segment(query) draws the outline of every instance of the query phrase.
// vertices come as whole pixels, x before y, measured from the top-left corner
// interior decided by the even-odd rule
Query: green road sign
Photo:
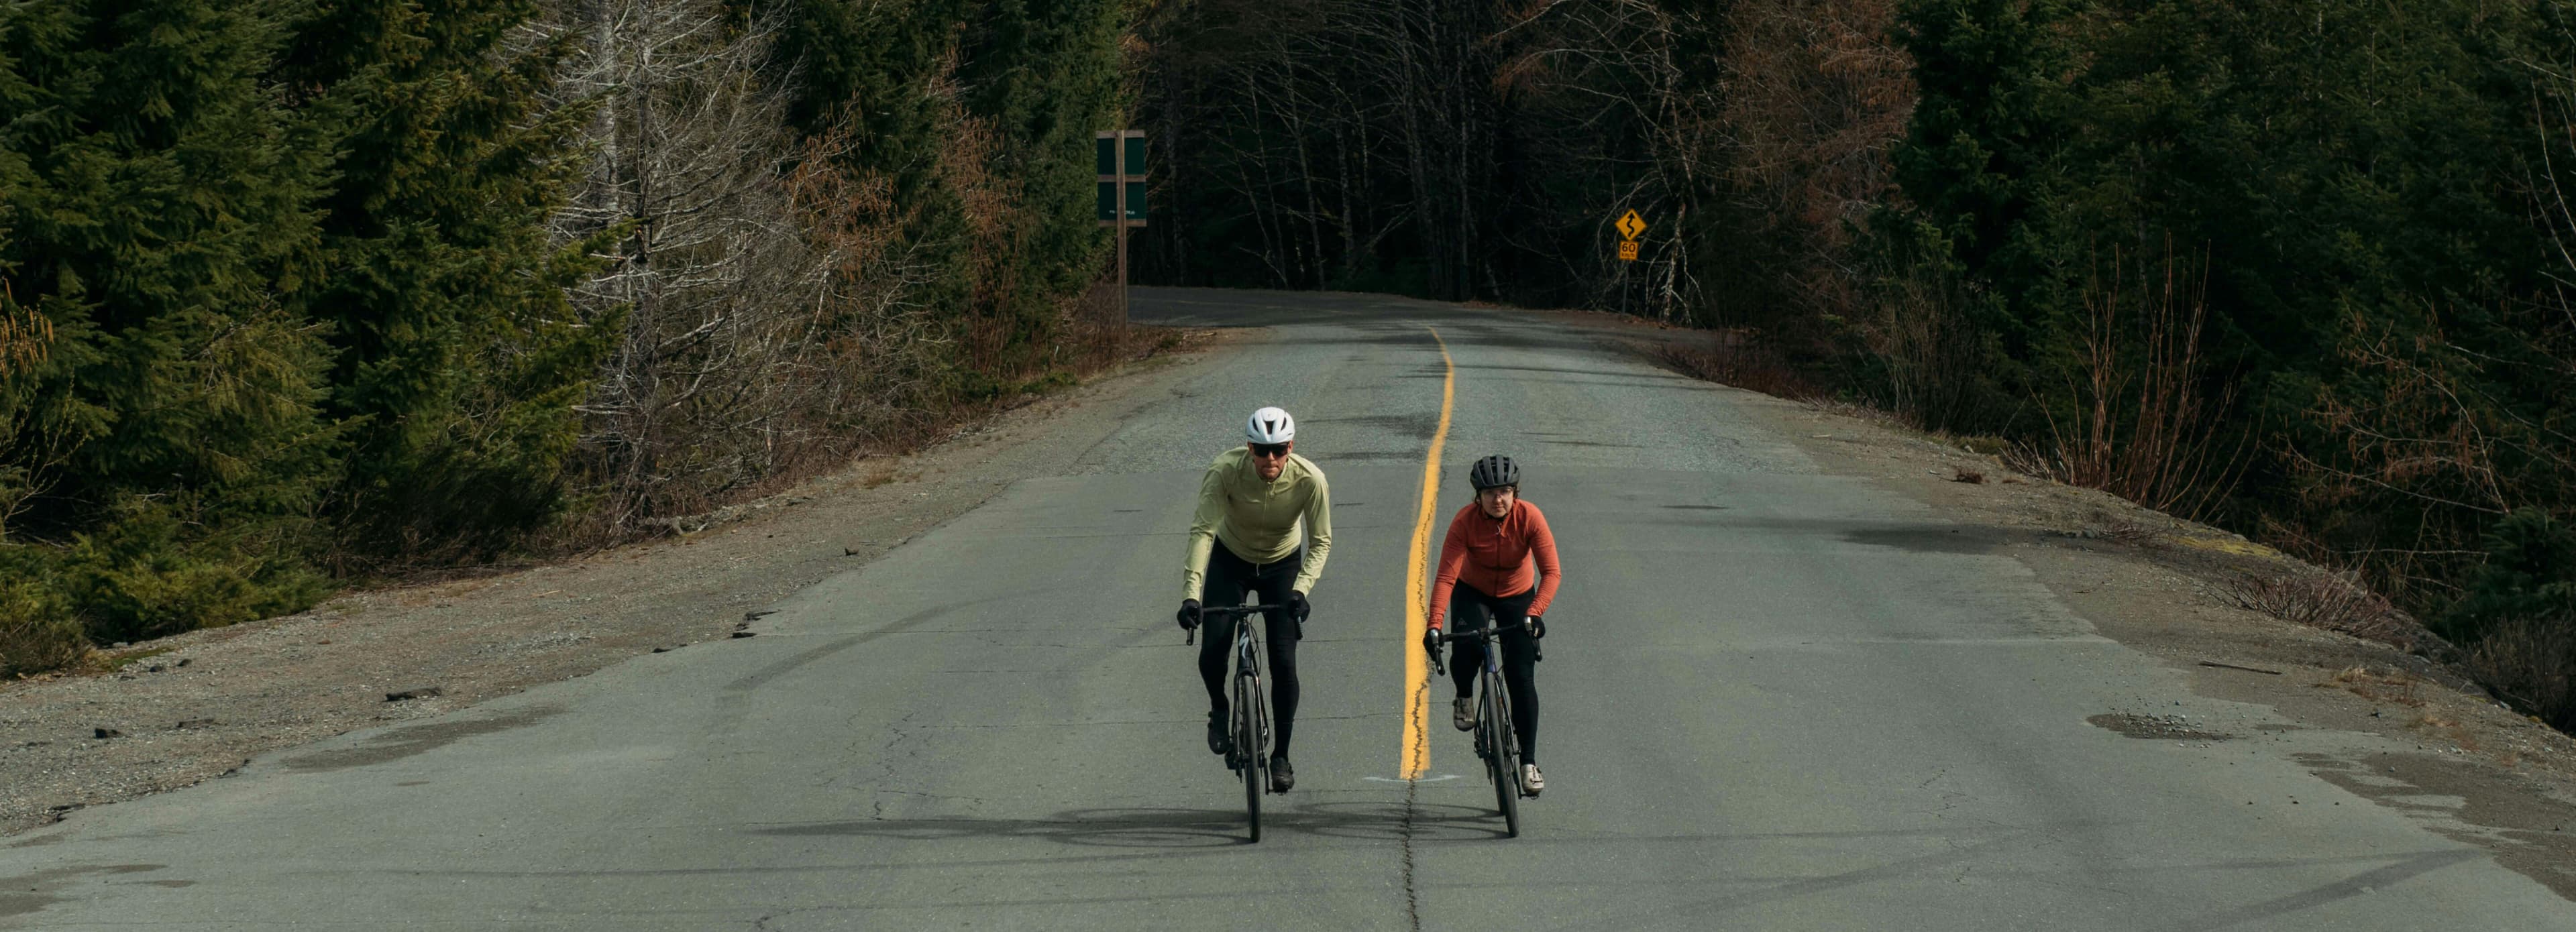
[[[1124,226],[1142,226],[1147,219],[1146,161],[1147,153],[1146,140],[1141,130],[1117,130],[1097,132],[1095,140],[1095,159],[1097,172],[1096,219],[1102,225],[1119,225],[1122,188],[1124,196]]]
[[[1146,201],[1147,195],[1146,182],[1139,180],[1125,182],[1127,217],[1132,223],[1140,223],[1148,217]],[[1118,210],[1118,182],[1102,181],[1097,186],[1096,220],[1105,224],[1111,222]]]

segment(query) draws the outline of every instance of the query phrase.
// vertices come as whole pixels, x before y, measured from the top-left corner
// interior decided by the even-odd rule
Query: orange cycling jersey
[[[1558,588],[1560,577],[1558,555],[1550,529],[1540,509],[1526,501],[1516,499],[1511,510],[1500,520],[1486,515],[1478,504],[1470,503],[1454,516],[1444,541],[1429,605],[1429,626],[1440,627],[1455,583],[1463,582],[1488,595],[1506,598],[1528,592],[1535,582],[1538,589],[1526,613],[1533,616],[1544,614]]]

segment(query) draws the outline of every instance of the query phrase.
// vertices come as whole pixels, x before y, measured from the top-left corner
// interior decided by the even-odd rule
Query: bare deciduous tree
[[[590,137],[596,147],[588,175],[555,227],[567,244],[615,231],[604,271],[580,289],[575,300],[598,318],[623,309],[624,337],[586,406],[585,446],[614,503],[606,517],[617,526],[704,506],[711,496],[760,481],[803,441],[798,417],[811,381],[798,377],[820,351],[809,332],[830,288],[829,258],[810,245],[791,201],[786,174],[795,150],[783,120],[784,100],[761,73],[770,56],[764,23],[731,24],[718,4],[704,0],[577,0],[555,10],[555,26],[578,40],[559,90],[566,98],[601,98]]]

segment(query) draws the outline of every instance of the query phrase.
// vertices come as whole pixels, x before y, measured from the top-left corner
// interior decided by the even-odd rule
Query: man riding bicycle
[[[1205,617],[1201,599],[1218,607],[1241,605],[1247,591],[1257,595],[1257,603],[1289,606],[1285,611],[1264,612],[1266,658],[1272,678],[1272,703],[1276,717],[1274,752],[1269,764],[1273,792],[1287,792],[1294,782],[1288,754],[1299,688],[1294,660],[1296,643],[1310,610],[1306,596],[1320,576],[1331,546],[1329,495],[1325,475],[1314,463],[1293,453],[1295,426],[1287,411],[1266,406],[1253,413],[1246,425],[1246,444],[1218,455],[1204,474],[1188,538],[1179,623],[1186,630],[1207,621],[1212,626],[1200,649],[1199,667],[1210,701],[1208,741],[1211,752],[1226,754],[1233,750],[1228,723],[1229,703],[1222,686],[1235,624],[1249,622],[1225,616]]]
[[[1534,685],[1535,636],[1544,632],[1542,618],[1559,587],[1560,567],[1552,532],[1538,507],[1518,498],[1519,469],[1507,456],[1488,456],[1474,463],[1468,474],[1477,499],[1452,516],[1431,590],[1424,649],[1436,653],[1446,607],[1464,632],[1499,625],[1504,678],[1522,759],[1521,787],[1533,797],[1545,787],[1535,759],[1535,732],[1539,707]],[[1474,679],[1484,660],[1485,641],[1478,639],[1454,640],[1450,664],[1457,695],[1453,705],[1453,725],[1462,732],[1475,729]]]

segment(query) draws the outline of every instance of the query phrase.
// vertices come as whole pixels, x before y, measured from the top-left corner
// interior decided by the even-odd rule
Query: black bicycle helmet
[[[1504,486],[1518,486],[1520,479],[1519,469],[1509,457],[1494,455],[1479,459],[1469,470],[1469,480],[1472,487],[1478,490]]]

